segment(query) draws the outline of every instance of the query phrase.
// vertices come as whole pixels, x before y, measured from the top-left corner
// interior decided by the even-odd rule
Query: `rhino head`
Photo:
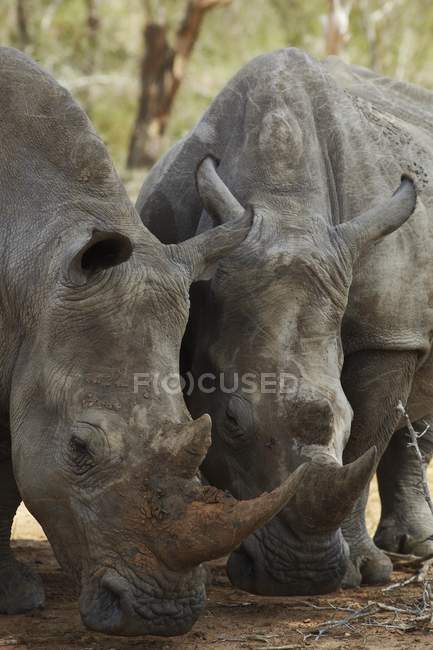
[[[343,450],[350,434],[352,410],[340,382],[343,359],[341,324],[347,304],[354,263],[365,245],[395,230],[412,214],[415,204],[415,189],[407,177],[390,201],[338,227],[309,212],[308,206],[291,205],[283,216],[257,204],[246,212],[222,181],[211,158],[207,158],[198,166],[197,187],[206,211],[218,223],[249,217],[252,222],[250,233],[236,251],[220,263],[210,282],[194,285],[190,331],[184,346],[196,383],[188,402],[192,415],[209,412],[213,420],[212,445],[202,468],[210,483],[229,490],[239,498],[247,498],[277,485],[307,459],[311,461],[294,498],[270,523],[247,538],[229,558],[228,571],[233,584],[245,590],[266,595],[299,595],[332,591],[340,584],[346,568],[346,547],[339,528],[375,471],[376,455],[374,447],[353,463],[342,466]],[[205,372],[215,379],[199,383]]]
[[[205,578],[201,563],[229,552],[247,535],[273,515],[293,493],[300,474],[272,493],[244,503],[199,483],[196,473],[210,443],[210,418],[205,415],[192,422],[180,391],[165,391],[158,378],[178,377],[179,351],[189,311],[189,285],[205,268],[239,243],[249,230],[238,224],[175,246],[163,246],[146,230],[129,201],[103,145],[84,114],[64,89],[20,52],[0,49],[0,81],[2,89],[2,132],[5,142],[0,153],[3,254],[2,261],[2,393],[10,419],[14,475],[24,502],[43,527],[61,565],[75,578],[80,590],[80,608],[83,621],[90,629],[113,634],[178,634],[189,630],[204,605]],[[144,375],[157,379],[144,388],[134,384],[134,377]]]

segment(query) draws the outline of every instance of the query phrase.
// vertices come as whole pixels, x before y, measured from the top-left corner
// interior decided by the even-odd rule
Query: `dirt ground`
[[[413,646],[417,650],[433,647],[433,630],[428,621],[416,620],[413,612],[422,610],[423,586],[416,582],[388,591],[378,588],[361,588],[313,598],[261,598],[233,589],[226,577],[223,562],[212,563],[209,567],[208,601],[206,610],[190,634],[172,639],[111,637],[88,632],[80,622],[76,595],[70,582],[58,566],[40,528],[22,507],[14,523],[14,543],[19,559],[28,562],[41,573],[47,591],[47,606],[45,610],[23,616],[0,616],[0,650],[123,650],[127,648],[158,650],[234,650],[238,648],[256,650],[294,650],[307,647],[315,647],[327,650],[354,650],[368,648],[374,650],[408,649]],[[379,514],[377,487],[373,486],[369,503],[368,518],[369,527],[373,530]],[[406,567],[404,572],[395,572],[394,581],[401,581],[411,576],[413,571]],[[327,621],[352,618],[346,625],[329,626]],[[325,630],[320,639],[316,639],[320,627]]]

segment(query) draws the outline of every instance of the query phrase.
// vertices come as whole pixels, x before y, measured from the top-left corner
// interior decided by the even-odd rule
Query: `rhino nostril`
[[[330,401],[325,398],[314,400],[307,400],[293,404],[292,411],[292,416],[294,424],[301,431],[308,433],[314,432],[317,438],[316,443],[323,442],[327,442],[328,437],[332,431],[334,419],[333,410]]]
[[[129,613],[133,611],[131,604],[131,590],[129,584],[126,579],[112,573],[108,572],[101,578],[101,588],[107,600],[111,599],[111,604],[117,607],[125,613]]]
[[[321,416],[326,418],[331,419],[333,415],[331,403],[326,399],[324,398],[313,402],[313,407],[317,412]]]

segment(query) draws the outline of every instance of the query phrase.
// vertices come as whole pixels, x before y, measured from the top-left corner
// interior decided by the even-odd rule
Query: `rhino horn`
[[[197,190],[205,208],[216,223],[225,223],[242,217],[244,213],[244,208],[233,195],[217,173],[216,168],[217,164],[214,158],[208,156],[199,163],[196,172],[196,180]]]
[[[211,419],[209,415],[205,414],[200,417],[186,424],[179,425],[177,432],[170,436],[169,441],[170,447],[169,451],[172,465],[177,476],[188,479],[194,476],[205,457],[211,443]]]
[[[342,466],[336,460],[325,457],[313,458],[309,466],[309,471],[302,484],[302,490],[298,491],[296,499],[296,508],[302,515],[303,526],[316,531],[331,532],[339,528],[344,520],[349,514],[364,489],[369,483],[376,469],[377,457],[376,447],[372,447],[356,460],[348,464]]]
[[[369,210],[357,217],[336,227],[337,231],[349,247],[355,259],[364,246],[397,230],[409,218],[416,208],[417,194],[413,180],[408,175],[402,175],[401,184],[389,200]]]
[[[253,217],[251,209],[243,210],[242,217],[230,222],[211,229],[181,243],[167,246],[171,260],[185,268],[190,282],[201,278],[223,257],[231,253],[248,235]]]
[[[201,486],[199,494],[186,505],[183,515],[174,522],[170,522],[170,536],[164,546],[159,545],[158,551],[161,558],[170,568],[175,569],[191,567],[206,561],[224,556],[236,548],[243,539],[262,526],[281,510],[284,506],[296,493],[303,479],[308,463],[301,466],[282,484],[271,492],[263,494],[250,500],[237,500],[217,489],[209,486]]]
[[[219,225],[178,244],[166,246],[172,260],[176,263],[186,267],[188,276],[191,282],[211,273],[212,267],[224,256],[232,252],[248,235],[253,219],[253,212],[251,207],[244,209],[217,174],[215,160],[208,155],[198,166],[196,175],[197,189],[204,206]]]

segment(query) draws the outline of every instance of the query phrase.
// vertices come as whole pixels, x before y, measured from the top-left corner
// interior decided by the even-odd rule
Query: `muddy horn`
[[[354,462],[342,466],[335,460],[327,456],[313,458],[308,467],[308,471],[296,496],[296,508],[302,515],[303,526],[317,531],[330,532],[339,528],[352,509],[355,503],[371,479],[376,469],[376,447],[372,447]]]
[[[196,498],[187,504],[183,513],[175,522],[170,522],[170,536],[162,536],[158,551],[161,558],[171,569],[178,569],[194,566],[206,561],[224,556],[236,548],[244,538],[271,519],[295,494],[303,479],[308,464],[304,464],[297,469],[283,484],[271,492],[250,500],[239,501],[215,488],[202,486]]]
[[[211,419],[209,415],[205,414],[195,420],[169,427],[169,429],[162,428],[155,438],[153,445],[153,450],[160,454],[167,454],[170,458],[170,467],[172,472],[177,476],[187,479],[192,478],[198,470],[211,444]]]

